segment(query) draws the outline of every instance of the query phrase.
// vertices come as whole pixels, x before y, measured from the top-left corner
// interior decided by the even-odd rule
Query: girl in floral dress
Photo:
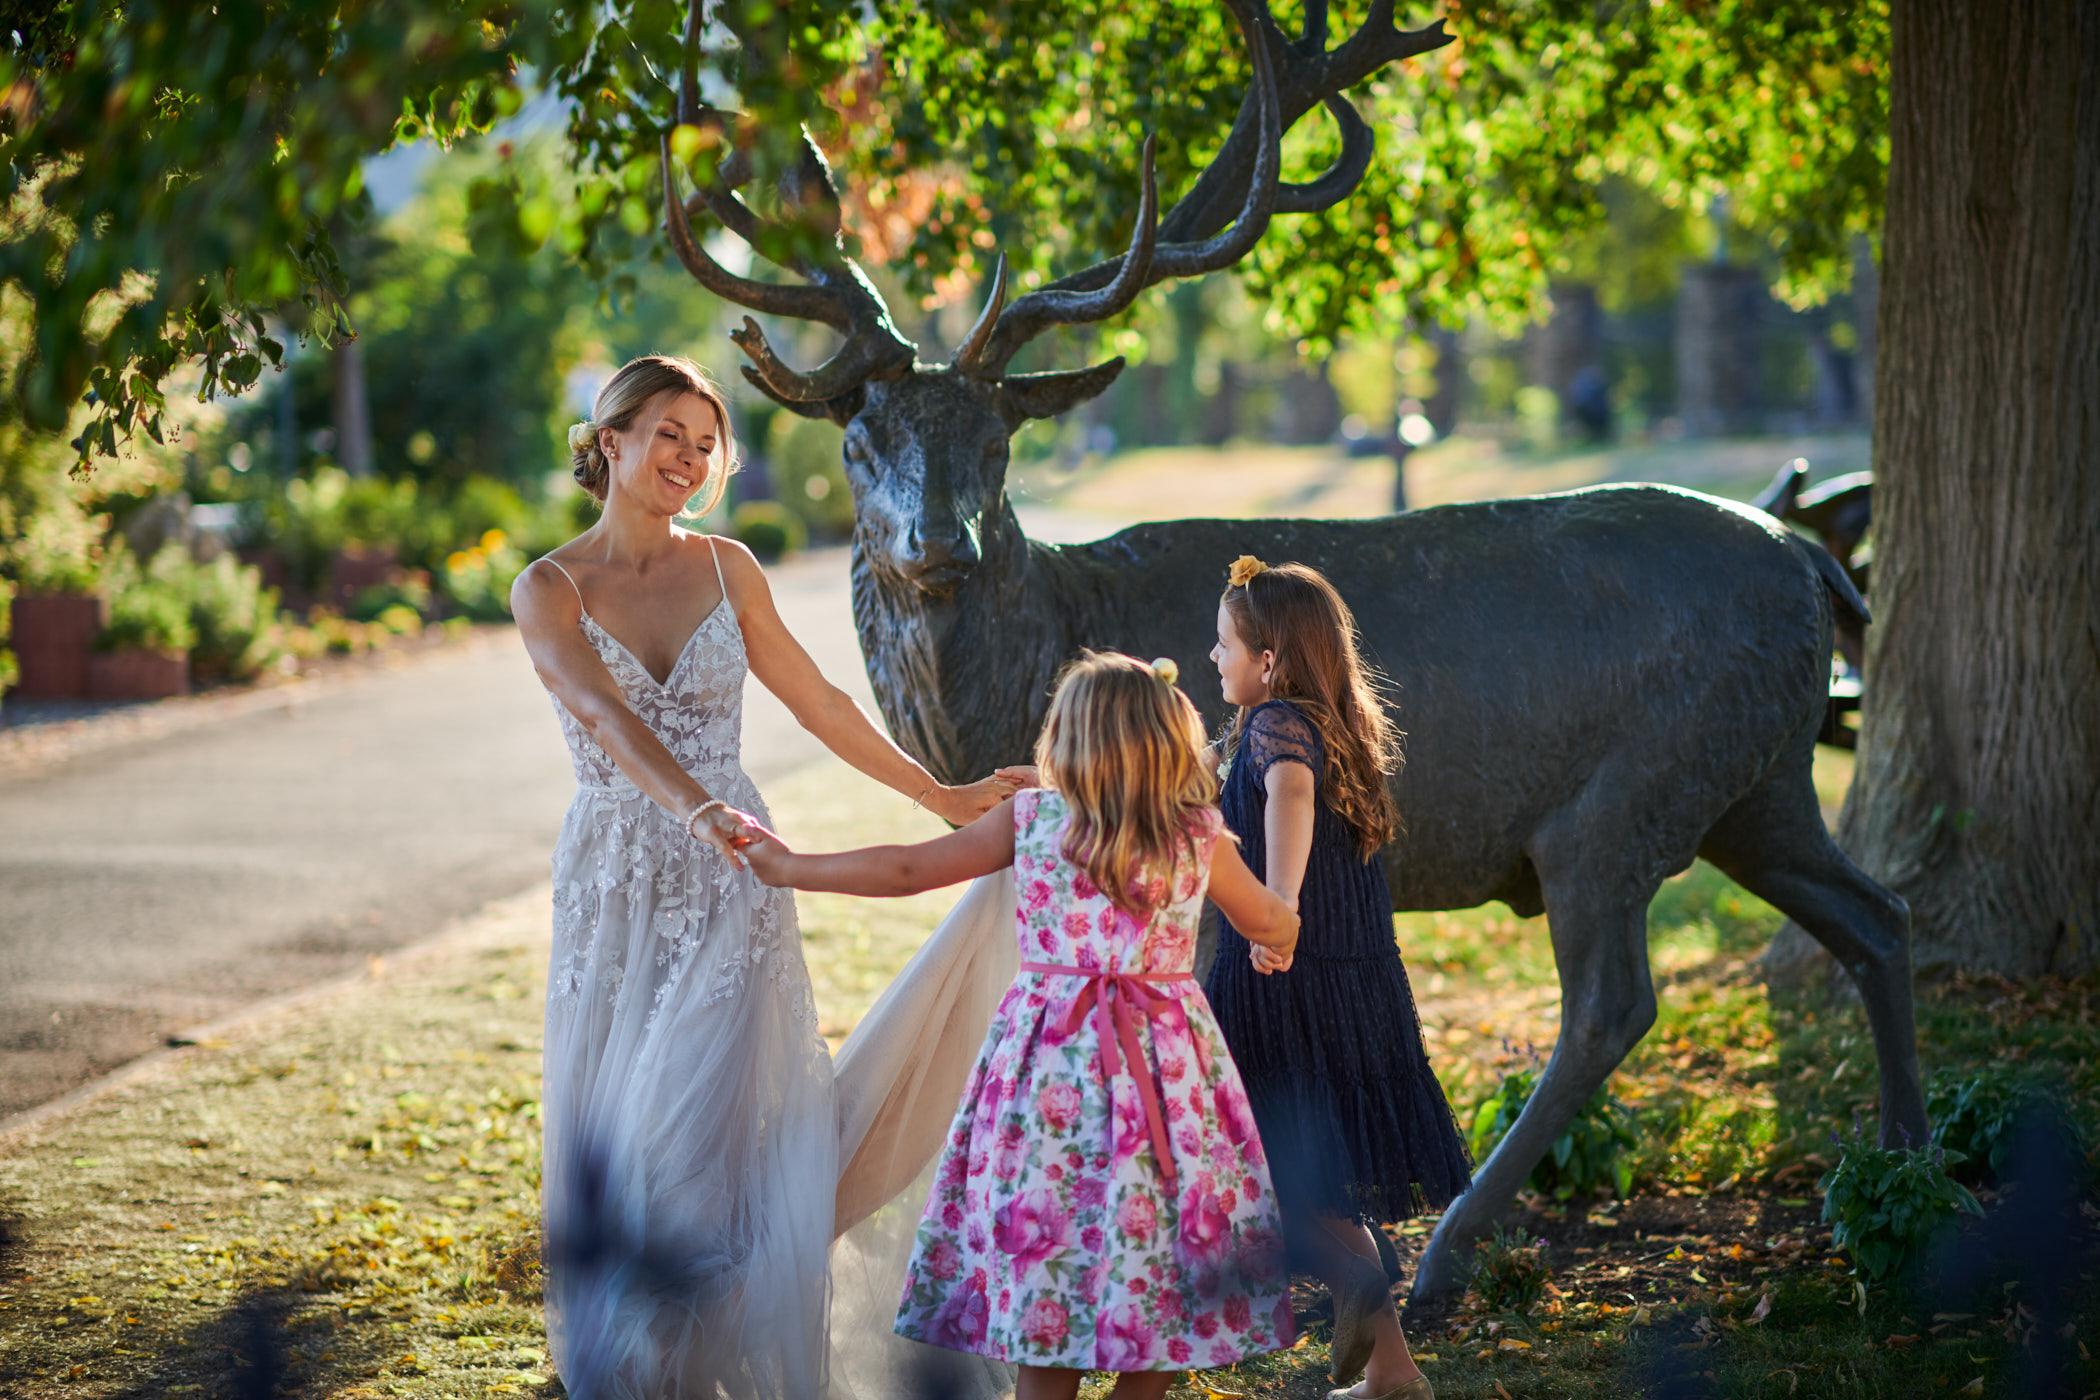
[[[966,828],[921,845],[799,856],[755,828],[745,856],[767,883],[869,895],[908,894],[1011,867],[1016,881],[1020,973],[998,1007],[950,1130],[910,1263],[895,1329],[904,1336],[1018,1365],[1018,1400],[1070,1400],[1087,1370],[1116,1371],[1118,1400],[1160,1397],[1182,1368],[1224,1365],[1289,1345],[1295,1337],[1273,1191],[1245,1092],[1193,971],[1196,928],[1206,889],[1248,941],[1287,957],[1296,940],[1296,916],[1247,871],[1218,814],[1199,715],[1174,683],[1173,664],[1089,652],[1062,674],[1036,754],[1044,787],[1023,791]]]

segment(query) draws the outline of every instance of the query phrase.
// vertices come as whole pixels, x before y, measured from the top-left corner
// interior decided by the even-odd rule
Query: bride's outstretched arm
[[[544,685],[642,792],[688,825],[696,838],[719,849],[734,865],[744,862],[731,840],[749,816],[739,810],[718,805],[695,822],[691,820],[697,809],[715,800],[702,784],[683,769],[650,728],[629,707],[619,687],[579,628],[581,603],[575,589],[552,568],[535,562],[517,577],[511,592],[512,609],[528,654]]]
[[[851,696],[827,679],[780,618],[762,569],[747,547],[727,539],[717,540],[752,673],[789,709],[799,723],[841,759],[878,782],[919,801],[928,809],[957,826],[972,821],[1013,792],[1020,783],[998,775],[954,788],[942,784],[891,740]]]
[[[742,833],[751,841],[744,851],[755,874],[766,884],[808,890],[883,897],[908,895],[982,876],[1011,866],[1014,852],[1013,801],[1006,799],[965,828],[913,845],[874,846],[844,852],[799,854],[788,849],[775,834],[753,823]]]

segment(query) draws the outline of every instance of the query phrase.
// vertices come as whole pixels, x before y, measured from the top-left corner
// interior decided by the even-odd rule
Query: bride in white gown
[[[570,438],[579,481],[605,504],[600,521],[520,574],[511,598],[524,643],[554,703],[579,783],[553,855],[554,921],[545,1025],[543,1194],[549,1341],[570,1395],[655,1400],[723,1396],[811,1400],[830,1390],[831,1247],[836,1236],[877,1211],[909,1184],[936,1149],[1012,957],[1010,889],[988,880],[963,901],[832,1062],[820,1035],[790,892],[763,887],[744,866],[730,839],[744,822],[770,819],[739,758],[746,667],[845,762],[958,824],[1009,796],[1019,775],[1006,771],[966,787],[942,787],[825,678],[781,623],[758,563],[742,546],[678,529],[673,517],[718,500],[735,455],[722,394],[691,361],[651,355],[622,367]],[[880,1257],[859,1253],[869,1324],[886,1336],[897,1286]]]

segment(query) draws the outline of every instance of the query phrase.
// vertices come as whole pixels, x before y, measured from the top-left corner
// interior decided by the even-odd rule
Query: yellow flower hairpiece
[[[1228,582],[1231,587],[1244,587],[1255,576],[1268,570],[1269,566],[1263,561],[1254,555],[1243,555],[1234,560],[1228,571]]]
[[[1171,686],[1178,684],[1179,674],[1178,664],[1170,657],[1159,657],[1150,661],[1150,668],[1155,676]]]

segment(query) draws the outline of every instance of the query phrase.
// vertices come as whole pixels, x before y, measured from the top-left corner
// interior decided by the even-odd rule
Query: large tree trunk
[[[1863,740],[1838,839],[1867,870],[1911,902],[1916,966],[1977,968],[2016,976],[2084,971],[2100,965],[2100,7],[2077,0],[1897,0],[1893,12],[1892,139],[1876,384],[1873,590]]]

